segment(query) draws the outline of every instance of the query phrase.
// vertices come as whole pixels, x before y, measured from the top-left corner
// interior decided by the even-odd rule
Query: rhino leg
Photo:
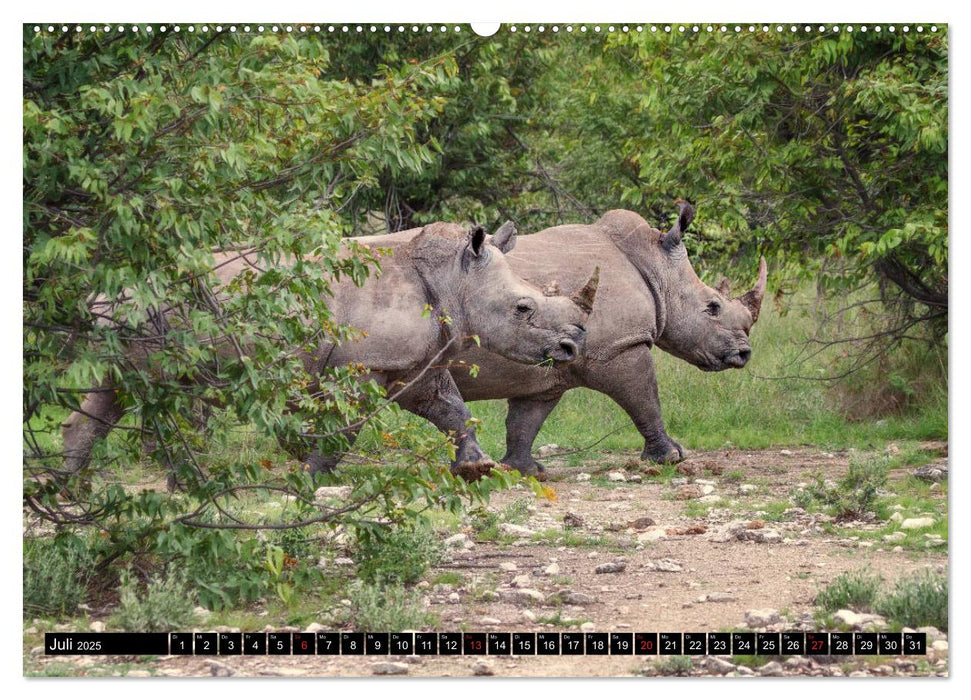
[[[684,458],[684,449],[669,437],[664,428],[653,359],[647,345],[639,345],[630,349],[608,362],[602,363],[592,363],[585,376],[587,386],[608,395],[626,411],[645,440],[645,446],[640,459],[660,463],[678,463]]]
[[[501,462],[524,474],[538,477],[542,480],[545,475],[545,468],[531,456],[532,445],[542,425],[562,397],[561,393],[552,399],[518,398],[509,399],[506,421],[506,453]]]
[[[401,407],[428,420],[441,431],[451,436],[456,445],[456,457],[451,466],[452,473],[472,482],[489,473],[497,465],[481,448],[476,439],[474,427],[468,424],[472,416],[448,371],[443,369],[430,372],[422,377],[396,400]],[[393,386],[389,392],[394,393]]]
[[[122,416],[123,411],[113,390],[91,392],[86,396],[80,406],[80,411],[73,412],[62,425],[64,464],[65,470],[70,473],[77,473],[88,466],[91,452],[96,442],[106,437]]]

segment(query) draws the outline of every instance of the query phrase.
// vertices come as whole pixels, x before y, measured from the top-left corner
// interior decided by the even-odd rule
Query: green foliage
[[[926,571],[899,580],[892,590],[887,591],[876,600],[875,611],[900,625],[913,627],[924,626],[933,626],[944,631],[948,631],[948,584],[947,577]]]
[[[86,542],[76,537],[63,536],[53,540],[33,539],[25,540],[23,554],[23,613],[25,617],[38,615],[63,617],[75,613],[79,605],[85,601],[87,594],[87,585],[90,575],[91,553]]]
[[[847,473],[836,482],[827,481],[822,475],[815,475],[813,482],[804,490],[809,499],[831,510],[838,519],[870,518],[875,517],[881,491],[886,484],[888,476],[888,465],[886,460],[881,458],[853,458],[850,463]]]
[[[380,538],[370,537],[362,540],[359,544],[356,554],[358,561],[358,575],[365,582],[381,584],[415,584],[430,567],[440,563],[444,558],[444,547],[433,531],[428,527],[417,525],[412,528],[397,528]]]
[[[398,583],[372,584],[359,581],[354,583],[349,593],[351,603],[350,622],[354,629],[364,630],[398,632],[407,629],[420,629],[435,624],[435,618],[423,608],[420,591],[407,589]]]
[[[850,609],[860,612],[868,612],[872,610],[882,582],[882,578],[867,569],[863,569],[858,571],[842,573],[830,584],[817,594],[815,603],[817,607],[827,612],[834,612],[841,609]]]
[[[111,619],[112,626],[128,632],[158,632],[190,628],[196,621],[193,597],[183,576],[170,570],[164,576],[149,581],[140,596],[138,582],[132,577],[130,572],[123,573],[119,591],[119,607]]]

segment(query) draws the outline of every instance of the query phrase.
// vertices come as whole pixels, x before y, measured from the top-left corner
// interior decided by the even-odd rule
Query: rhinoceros
[[[468,348],[460,359],[479,368],[477,377],[456,368],[452,373],[464,400],[507,399],[506,452],[501,462],[526,474],[543,476],[543,466],[532,457],[531,447],[543,423],[568,389],[585,386],[610,396],[627,412],[646,442],[640,458],[663,464],[683,460],[684,448],[669,437],[664,428],[651,349],[654,345],[708,372],[743,367],[750,358],[749,332],[758,318],[767,280],[766,259],[761,258],[755,288],[732,299],[725,279],[715,289],[702,283],[691,266],[682,237],[694,218],[694,208],[682,200],[676,223],[666,233],[653,227],[634,211],[610,210],[593,224],[558,226],[517,238],[514,227],[501,227],[491,242],[506,253],[513,270],[529,282],[549,290],[578,284],[586,267],[595,264],[603,273],[596,308],[588,320],[586,351],[582,359],[567,366],[546,369],[513,364],[483,348]],[[367,239],[374,241],[409,238],[415,229]]]
[[[467,230],[455,224],[436,223],[427,225],[407,241],[386,242],[391,256],[381,259],[382,274],[370,277],[360,288],[346,280],[334,285],[329,306],[336,321],[365,332],[357,340],[331,343],[301,356],[311,374],[322,372],[325,367],[361,363],[371,371],[369,377],[387,389],[401,407],[425,418],[456,441],[456,456],[451,470],[467,478],[476,478],[496,464],[481,450],[469,421],[471,415],[446,367],[451,356],[472,344],[475,336],[490,355],[515,364],[543,364],[551,367],[576,360],[584,349],[586,320],[594,302],[598,281],[596,272],[572,297],[546,294],[514,275],[501,250],[489,244],[482,226]],[[66,420],[63,431],[65,467],[72,472],[87,465],[94,442],[107,434],[123,413],[113,391],[99,391],[86,395],[80,410]],[[313,452],[309,440],[284,445],[314,473],[334,467],[340,456]],[[217,273],[224,284],[251,265],[244,254],[217,254]],[[344,432],[352,440],[359,425]],[[446,313],[451,321],[444,325],[439,318]]]

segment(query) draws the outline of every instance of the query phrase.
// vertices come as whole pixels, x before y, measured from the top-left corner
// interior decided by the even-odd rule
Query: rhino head
[[[694,272],[681,239],[694,217],[694,207],[683,201],[678,203],[679,213],[677,221],[670,230],[656,237],[653,257],[660,262],[655,268],[659,288],[663,293],[664,317],[663,329],[656,341],[658,346],[706,371],[718,371],[745,366],[752,355],[748,334],[759,316],[767,279],[767,267],[764,257],[760,259],[758,277],[754,289],[732,299],[726,278],[715,289],[703,283]]]
[[[583,351],[586,335],[585,323],[595,299],[599,271],[571,297],[547,295],[515,274],[501,250],[489,240],[482,226],[475,226],[467,231],[454,224],[436,223],[425,226],[413,241],[412,255],[434,301],[432,305],[447,312],[452,318],[452,331],[467,337],[476,336],[483,348],[520,363],[571,362],[579,358]]]

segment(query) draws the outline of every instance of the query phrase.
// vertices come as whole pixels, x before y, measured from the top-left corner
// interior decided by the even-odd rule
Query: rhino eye
[[[704,312],[712,316],[718,316],[721,310],[721,306],[719,302],[715,301],[710,301],[707,306]]]
[[[516,312],[521,315],[525,315],[529,314],[533,311],[533,307],[532,303],[528,300],[523,299],[519,301],[516,305]]]

